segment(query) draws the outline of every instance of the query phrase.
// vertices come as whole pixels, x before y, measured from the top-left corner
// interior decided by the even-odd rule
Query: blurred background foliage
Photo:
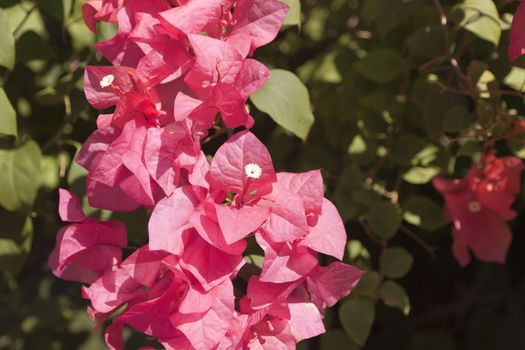
[[[445,350],[525,349],[525,216],[522,211],[513,224],[514,240],[505,266],[476,262],[462,270],[452,257],[450,228],[442,215],[442,201],[429,182],[436,174],[462,177],[487,143],[494,144],[500,155],[525,156],[524,139],[503,137],[516,119],[524,114],[525,62],[519,60],[511,66],[507,60],[508,29],[518,2],[506,0],[305,0],[287,0],[293,10],[276,42],[256,52],[256,57],[274,69],[270,83],[252,97],[249,107],[256,118],[255,133],[266,141],[278,170],[301,171],[322,167],[328,197],[335,201],[350,233],[345,260],[368,271],[355,292],[326,314],[327,334],[299,345],[300,349],[343,350],[368,349]],[[87,30],[81,19],[80,0],[0,0],[0,293],[0,349],[104,349],[100,331],[93,331],[78,285],[54,279],[47,266],[47,258],[54,244],[56,232],[62,225],[57,214],[57,187],[66,187],[83,196],[86,172],[71,161],[81,144],[95,128],[95,111],[88,106],[83,93],[83,68],[88,64],[104,64],[103,58],[93,50],[94,43],[111,37],[116,29],[109,25],[100,26],[96,36]],[[89,209],[92,216],[123,220],[129,231],[131,244],[143,244],[147,238],[147,212],[116,214]],[[126,348],[135,349],[143,342],[126,329]],[[205,146],[210,155],[225,139],[217,139]],[[296,77],[278,69],[292,70],[308,88],[308,93]],[[523,191],[514,206],[522,209],[525,198]],[[313,114],[301,103],[310,98]]]

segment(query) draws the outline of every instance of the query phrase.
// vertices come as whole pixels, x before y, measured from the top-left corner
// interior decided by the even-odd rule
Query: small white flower
[[[469,211],[472,213],[477,213],[482,210],[480,202],[475,201],[471,201],[468,206]]]
[[[100,86],[103,88],[109,87],[113,82],[115,78],[115,76],[111,74],[108,74],[103,77],[100,82]]]
[[[258,164],[252,163],[250,163],[245,166],[245,173],[247,177],[256,179],[260,178],[260,177],[262,173],[262,169]]]

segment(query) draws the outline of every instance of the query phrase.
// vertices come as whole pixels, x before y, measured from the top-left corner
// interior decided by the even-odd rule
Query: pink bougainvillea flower
[[[521,177],[521,172],[524,168],[523,163],[519,158],[513,157],[506,157],[498,158],[493,154],[488,154],[483,157],[479,164],[474,164],[471,169],[467,177],[471,190],[476,193],[476,198],[483,206],[493,210],[505,220],[509,220],[515,217],[516,213],[511,208],[513,202],[520,191]]]
[[[100,129],[90,136],[83,146],[76,159],[79,164],[90,171],[88,178],[88,198],[92,206],[111,210],[124,211],[134,210],[140,206],[153,207],[162,195],[162,191],[153,180],[142,161],[143,144],[147,134],[147,122],[142,118],[137,118],[126,123],[121,131],[112,128]]]
[[[121,262],[121,248],[126,246],[125,228],[117,223],[86,219],[76,196],[61,190],[59,211],[62,219],[74,223],[59,231],[57,246],[50,258],[50,265],[57,276],[92,284],[82,288],[83,296],[90,301],[89,312],[98,325],[108,322],[103,336],[109,349],[122,350],[124,324],[154,338],[167,349],[231,350],[236,349],[294,349],[298,342],[325,332],[322,320],[325,309],[350,292],[362,276],[362,271],[341,263],[320,267],[317,258],[318,252],[341,259],[346,241],[344,225],[335,207],[323,197],[323,180],[319,170],[300,174],[276,173],[268,150],[249,130],[237,133],[221,146],[210,163],[200,146],[211,128],[251,128],[253,121],[246,108],[246,100],[268,80],[270,72],[264,64],[246,57],[275,38],[287,13],[287,6],[276,0],[90,0],[83,7],[83,16],[89,28],[95,32],[97,20],[118,24],[117,35],[95,47],[115,66],[111,67],[87,67],[85,75],[85,95],[96,109],[115,108],[97,117],[97,129],[88,139],[77,156],[76,161],[88,170],[87,195],[91,206],[118,211],[131,211],[143,206],[152,212],[148,228],[149,241]],[[519,189],[516,169],[486,159],[485,171],[470,191],[479,193],[480,201],[492,201],[511,213],[509,200]],[[243,255],[248,243],[259,245],[264,254],[261,273],[249,276],[246,293],[236,303],[232,280],[246,271]]]
[[[322,212],[319,216],[316,224],[310,228],[310,232],[306,236],[302,244],[318,252],[328,255],[330,255],[340,260],[343,260],[344,250],[346,245],[347,237],[343,222],[335,206],[328,200],[324,198],[322,200]]]
[[[445,198],[446,210],[447,216],[452,220],[454,225],[453,234],[454,241],[453,246],[453,252],[456,259],[463,267],[470,263],[470,256],[468,252],[468,247],[475,254],[478,260],[505,263],[507,252],[512,239],[512,235],[510,229],[503,218],[490,209],[482,206],[480,202],[476,200],[475,194],[469,190],[468,185],[465,180],[449,180],[441,178],[434,178],[434,185],[438,191],[440,191]]]
[[[348,295],[356,287],[365,272],[349,265],[338,262],[335,262],[325,267],[319,266],[307,276],[307,288],[311,296],[312,302],[321,310],[335,305],[338,300]]]
[[[48,260],[49,265],[53,273],[58,277],[68,280],[90,283],[121,262],[121,248],[126,246],[126,229],[121,223],[114,221],[101,222],[97,220],[85,218],[78,199],[68,191],[60,189],[60,206],[59,210],[61,217],[65,222],[70,220],[75,223],[62,228],[58,233],[56,245]]]
[[[175,190],[170,196],[163,199],[158,203],[153,212],[149,224],[149,244],[151,249],[162,250],[175,254],[180,255],[184,252],[183,232],[191,228],[190,218],[201,201],[203,194],[197,188],[190,186],[184,186]]]
[[[121,7],[123,6],[124,0],[90,0],[82,5],[82,12],[84,21],[89,29],[94,33],[96,32],[96,21],[104,21],[116,23],[116,14]]]
[[[277,180],[270,154],[264,145],[251,133],[247,131],[243,131],[236,134],[223,145],[219,148],[211,164],[210,173],[210,184],[214,190],[237,193],[242,196],[259,197],[271,192],[272,184]]]
[[[97,66],[88,66],[85,71],[84,78],[84,91],[88,101],[92,106],[98,109],[104,109],[117,104],[121,99],[124,94],[135,90],[135,85],[132,78],[135,74],[135,70],[129,67]]]
[[[267,44],[274,40],[277,35],[288,12],[288,6],[281,1],[273,0],[239,0],[234,10],[232,18],[229,22],[226,29],[226,40],[234,45],[243,57],[253,53],[257,48]]]
[[[510,61],[513,61],[525,53],[525,4],[522,2],[520,2],[517,9],[516,13],[514,15],[510,30],[510,41],[508,51],[508,56]]]
[[[263,248],[265,257],[260,278],[261,282],[283,283],[296,281],[301,279],[312,271],[318,264],[317,257],[312,251],[305,247],[301,247],[296,244],[286,242],[284,243],[275,243],[265,240],[264,234],[256,234],[258,244]]]

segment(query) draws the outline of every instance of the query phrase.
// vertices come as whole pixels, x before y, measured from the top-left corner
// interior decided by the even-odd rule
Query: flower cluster
[[[512,233],[506,222],[514,218],[516,214],[511,208],[516,196],[520,193],[520,175],[524,166],[520,159],[513,157],[497,158],[493,152],[482,157],[481,162],[473,164],[467,176],[463,179],[450,180],[439,177],[434,178],[433,183],[435,188],[444,196],[446,204],[446,215],[453,223],[453,253],[458,262],[463,266],[469,265],[471,259],[468,249],[472,251],[477,258],[484,261],[505,262],[508,249],[512,239]]]
[[[87,196],[92,207],[118,211],[131,211],[141,207],[151,210],[148,244],[122,259],[122,249],[127,248],[125,227],[116,221],[103,222],[84,217],[79,199],[66,190],[61,190],[59,211],[62,219],[71,223],[59,232],[56,246],[48,261],[53,273],[60,278],[90,284],[82,288],[83,296],[90,301],[89,313],[100,324],[111,321],[105,332],[106,344],[112,349],[123,349],[122,331],[125,324],[157,340],[167,349],[293,349],[298,341],[324,333],[323,311],[351,292],[364,272],[337,261],[322,267],[318,262],[318,253],[342,260],[347,237],[343,223],[334,205],[323,197],[323,181],[320,171],[301,173],[276,173],[268,149],[248,130],[239,131],[220,147],[210,163],[200,148],[211,129],[230,131],[241,126],[248,129],[255,123],[245,108],[246,99],[269,79],[269,71],[263,64],[249,57],[255,49],[274,40],[287,13],[287,6],[276,0],[92,0],[83,5],[84,19],[90,29],[95,30],[97,21],[118,23],[116,37],[97,45],[97,49],[114,65],[87,67],[85,74],[85,91],[88,101],[99,110],[113,108],[112,113],[99,115],[97,129],[87,140],[75,160],[88,170]],[[245,256],[248,246],[261,254]]]

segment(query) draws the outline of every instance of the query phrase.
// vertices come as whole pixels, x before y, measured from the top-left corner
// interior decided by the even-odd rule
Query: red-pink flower
[[[66,190],[60,189],[60,203],[59,210],[62,220],[73,222],[73,224],[67,225],[58,232],[56,245],[49,258],[48,262],[52,271],[56,276],[67,280],[91,283],[106,272],[111,270],[121,262],[121,249],[126,246],[126,229],[121,223],[114,221],[103,222],[85,217],[82,210],[80,202],[76,197]]]
[[[434,186],[445,198],[446,211],[447,217],[454,223],[453,234],[454,241],[453,248],[453,254],[462,266],[466,266],[471,260],[468,252],[469,248],[479,260],[504,263],[512,238],[512,233],[506,222],[514,217],[516,213],[510,208],[520,188],[520,176],[523,166],[522,161],[514,157],[497,158],[492,153],[483,157],[480,162],[473,165],[464,180],[453,180],[437,177],[433,180]]]
[[[508,51],[508,56],[510,61],[514,61],[521,55],[525,54],[525,4],[522,2],[520,2],[517,9],[516,13],[514,15],[510,30],[510,41]]]

